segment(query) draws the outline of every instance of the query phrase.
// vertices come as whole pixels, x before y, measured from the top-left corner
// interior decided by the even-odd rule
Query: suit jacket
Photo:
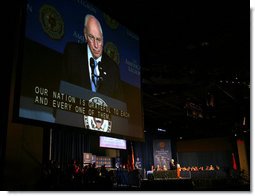
[[[170,162],[170,170],[175,170],[176,168],[176,167],[175,163]]]
[[[63,72],[62,79],[68,82],[85,88],[91,90],[91,86],[88,66],[87,53],[87,45],[85,44],[71,43],[67,43],[64,53],[63,62]],[[101,63],[103,70],[107,74],[99,73],[104,79],[101,81],[97,91],[98,92],[110,97],[121,100],[122,98],[123,92],[121,84],[120,75],[118,66],[107,54],[103,52]]]

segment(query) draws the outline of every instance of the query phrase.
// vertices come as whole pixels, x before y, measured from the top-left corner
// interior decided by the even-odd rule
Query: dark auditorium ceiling
[[[250,106],[250,14],[248,5],[243,9],[240,4],[236,7],[224,7],[223,4],[213,5],[201,4],[197,6],[193,4],[187,5],[180,3],[176,5],[166,1],[159,1],[153,2],[133,0],[125,1],[116,1],[110,0],[106,1],[94,0],[94,4],[98,6],[105,12],[139,35],[141,48],[142,99],[143,103],[145,131],[155,131],[159,128],[166,129],[169,135],[187,137],[206,137],[228,135],[241,130],[249,132]],[[245,116],[245,126],[243,122]]]

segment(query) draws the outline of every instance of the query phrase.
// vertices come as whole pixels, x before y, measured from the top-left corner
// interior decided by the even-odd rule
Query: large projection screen
[[[117,137],[131,138],[139,140],[144,139],[141,98],[140,59],[139,36],[88,1],[66,0],[27,0],[24,27],[24,35],[22,51],[17,80],[18,104],[16,115],[19,120],[29,121],[57,126],[61,125],[81,128],[85,131],[93,131]],[[84,18],[89,14],[88,20]]]

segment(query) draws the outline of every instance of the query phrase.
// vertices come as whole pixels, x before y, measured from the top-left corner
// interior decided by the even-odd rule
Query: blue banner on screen
[[[155,167],[161,169],[159,170],[164,170],[164,168],[170,169],[170,163],[169,165],[172,156],[171,149],[171,144],[170,140],[154,140],[153,143],[153,149],[154,163]]]
[[[26,36],[32,40],[57,51],[63,53],[67,42],[73,41],[80,43],[84,43],[85,41],[83,34],[84,18],[86,14],[91,14],[96,15],[100,22],[103,30],[104,38],[104,49],[110,53],[120,68],[121,76],[122,80],[130,84],[140,88],[140,70],[139,37],[124,26],[119,23],[108,15],[98,9],[86,0],[45,0],[37,1],[29,0],[27,6],[27,13]]]

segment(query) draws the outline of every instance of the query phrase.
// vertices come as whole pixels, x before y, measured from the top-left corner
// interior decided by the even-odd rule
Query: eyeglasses
[[[95,38],[93,35],[89,34],[88,33],[88,37],[87,35],[89,41],[91,42],[95,42],[96,41],[100,46],[102,43],[102,38]]]

